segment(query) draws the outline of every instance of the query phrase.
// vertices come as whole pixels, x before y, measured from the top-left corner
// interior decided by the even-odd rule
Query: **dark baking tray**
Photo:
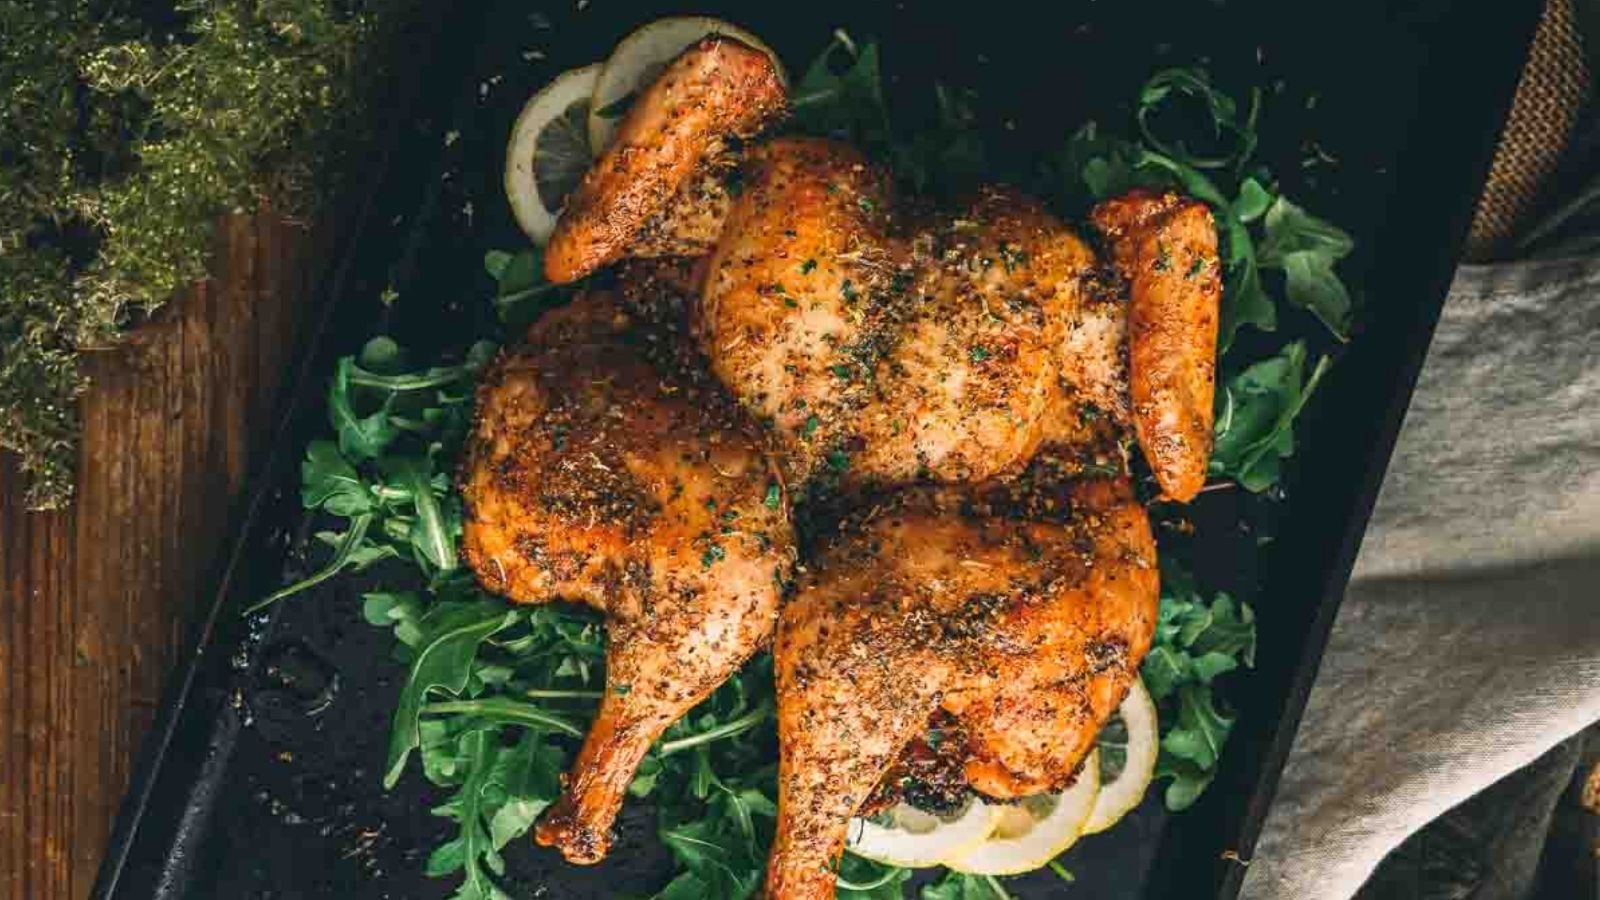
[[[424,877],[421,863],[446,826],[427,812],[439,799],[414,772],[391,794],[379,788],[389,713],[404,672],[389,658],[391,636],[362,622],[357,594],[377,576],[334,580],[247,623],[238,610],[321,559],[306,537],[317,525],[297,507],[297,465],[307,438],[323,431],[322,397],[333,359],[381,330],[425,351],[456,346],[489,331],[482,252],[519,243],[498,187],[505,135],[522,99],[560,70],[602,57],[620,36],[657,14],[706,12],[734,19],[765,37],[793,67],[819,50],[835,26],[881,41],[896,116],[927,116],[931,82],[976,88],[1002,165],[1020,166],[1088,118],[1121,123],[1140,81],[1158,66],[1203,61],[1226,86],[1284,86],[1268,93],[1262,153],[1294,197],[1353,232],[1361,247],[1345,269],[1362,305],[1362,327],[1309,411],[1283,503],[1266,505],[1280,536],[1256,573],[1229,550],[1251,535],[1215,538],[1190,548],[1204,581],[1244,592],[1258,610],[1258,671],[1229,685],[1240,718],[1214,785],[1192,811],[1168,818],[1151,798],[1122,826],[1079,843],[1068,862],[1080,878],[1070,891],[1084,897],[1230,897],[1236,893],[1293,735],[1466,231],[1541,3],[1536,0],[1356,0],[1318,4],[1232,1],[932,4],[879,2],[663,5],[569,0],[556,6],[524,2],[470,4],[451,10],[404,42],[383,145],[372,148],[371,185],[346,230],[348,245],[326,278],[321,313],[304,346],[263,466],[239,511],[237,539],[219,567],[187,660],[173,676],[160,715],[144,748],[92,895],[96,897],[446,897],[452,884]],[[613,858],[595,869],[565,867],[526,840],[509,847],[510,886],[529,897],[648,896],[671,869],[654,837],[653,812],[634,803],[624,814]],[[1208,494],[1196,518],[1234,528],[1236,498]],[[1060,893],[1060,881],[1019,879],[1013,886],[1021,897]],[[401,296],[391,309],[376,299],[389,286]],[[1302,164],[1317,148],[1338,163]]]

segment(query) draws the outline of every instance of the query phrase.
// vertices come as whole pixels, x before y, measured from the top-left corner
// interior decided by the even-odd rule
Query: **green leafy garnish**
[[[924,886],[920,894],[921,900],[1012,900],[1012,896],[996,877],[987,875],[971,875],[948,870],[937,882]]]
[[[1254,91],[1246,109],[1214,86],[1203,69],[1166,69],[1152,76],[1141,91],[1135,117],[1142,142],[1120,138],[1089,122],[1075,133],[1050,167],[1048,183],[1071,209],[1138,187],[1175,187],[1207,203],[1217,221],[1225,276],[1218,344],[1220,353],[1227,353],[1239,329],[1247,325],[1268,332],[1278,328],[1277,305],[1262,280],[1262,269],[1282,270],[1285,278],[1285,295],[1292,304],[1312,311],[1337,339],[1347,339],[1353,313],[1349,293],[1333,268],[1354,246],[1349,236],[1330,224],[1307,214],[1281,194],[1254,163],[1260,95]],[[1167,102],[1176,95],[1200,99],[1207,113],[1212,136],[1227,139],[1227,151],[1213,156],[1192,151],[1184,140],[1156,136],[1153,123]]]
[[[1141,667],[1141,678],[1158,706],[1162,742],[1155,777],[1169,779],[1164,798],[1169,810],[1178,811],[1191,806],[1211,781],[1234,718],[1219,711],[1212,690],[1213,679],[1242,665],[1253,666],[1256,635],[1253,611],[1225,593],[1217,593],[1209,603],[1203,600],[1192,578],[1176,563],[1166,558],[1162,562],[1162,589],[1157,627],[1151,651]]]
[[[468,686],[479,646],[491,636],[509,626],[516,616],[505,604],[492,600],[470,603],[439,603],[419,620],[420,638],[413,647],[413,656],[406,682],[396,706],[384,779],[385,787],[393,787],[400,777],[409,754],[421,743],[420,722],[422,707],[430,692],[441,691],[454,696],[462,694]]]
[[[1307,352],[1303,343],[1297,342],[1286,346],[1278,355],[1254,364],[1226,381],[1216,398],[1215,443],[1209,467],[1212,476],[1230,477],[1249,490],[1259,492],[1279,482],[1282,460],[1293,455],[1295,448],[1294,421],[1332,362],[1325,356],[1320,358],[1308,377],[1304,371]]]
[[[844,30],[837,30],[830,44],[807,68],[800,81],[791,92],[789,103],[795,128],[806,133],[832,136],[853,141],[869,149],[886,147],[890,140],[890,127],[882,91],[878,49],[873,42],[859,48]]]
[[[471,382],[492,354],[493,344],[473,344],[459,364],[403,372],[405,352],[388,337],[369,340],[359,355],[338,360],[326,399],[334,438],[311,441],[301,468],[301,505],[349,520],[344,532],[318,536],[335,547],[334,557],[311,575],[277,591],[248,608],[251,613],[317,584],[345,570],[360,570],[382,559],[411,558],[431,581],[459,568],[455,547],[461,531],[461,509],[443,460],[452,460],[466,430]]]
[[[501,250],[492,250],[485,253],[484,268],[497,284],[493,301],[494,309],[501,322],[509,329],[524,329],[544,311],[568,301],[578,289],[578,285],[553,285],[544,278],[543,248],[533,247],[513,253]]]
[[[1312,312],[1341,340],[1348,338],[1352,308],[1349,292],[1334,271],[1335,264],[1350,253],[1354,245],[1348,234],[1313,216],[1280,195],[1266,209],[1264,219],[1266,238],[1259,249],[1260,266],[1280,269],[1285,273],[1286,295],[1291,302]]]

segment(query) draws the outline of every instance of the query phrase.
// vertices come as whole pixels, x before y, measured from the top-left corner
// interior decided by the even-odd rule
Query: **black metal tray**
[[[1120,123],[1139,84],[1156,67],[1204,61],[1225,85],[1284,85],[1264,124],[1262,154],[1296,198],[1356,234],[1360,250],[1346,265],[1362,306],[1362,328],[1307,414],[1277,540],[1261,572],[1243,571],[1225,542],[1208,544],[1197,564],[1205,581],[1245,589],[1258,612],[1258,669],[1231,693],[1240,716],[1216,782],[1193,810],[1168,818],[1151,799],[1123,824],[1074,848],[1075,894],[1093,897],[1231,897],[1236,893],[1294,732],[1450,277],[1541,4],[1535,0],[1366,0],[1313,4],[1245,0],[942,4],[864,0],[786,4],[529,3],[524,0],[457,8],[406,50],[409,72],[392,99],[390,140],[372,153],[376,178],[325,289],[323,312],[304,348],[264,465],[239,513],[237,537],[143,751],[93,892],[94,898],[303,897],[446,897],[451,884],[424,877],[421,864],[447,825],[427,812],[438,800],[416,775],[388,794],[379,786],[390,711],[404,671],[389,658],[391,636],[360,619],[361,579],[338,579],[279,606],[265,624],[249,628],[238,611],[306,567],[306,538],[315,524],[297,507],[297,465],[307,438],[322,431],[321,397],[335,357],[382,330],[426,351],[488,332],[482,252],[520,243],[499,189],[504,139],[521,101],[558,71],[602,57],[621,35],[658,14],[707,11],[751,27],[794,65],[811,58],[838,26],[881,41],[894,109],[914,116],[934,80],[979,91],[981,116],[1014,160],[1055,144],[1086,118]],[[524,840],[507,848],[512,885],[535,897],[648,896],[672,868],[654,837],[651,810],[627,809],[611,859],[597,868],[571,868]],[[1233,521],[1232,499],[1209,494],[1197,512],[1202,521]],[[1019,896],[1052,895],[1061,882],[1016,882]],[[1315,147],[1337,164],[1301,165]],[[376,299],[386,286],[402,297],[391,310]]]

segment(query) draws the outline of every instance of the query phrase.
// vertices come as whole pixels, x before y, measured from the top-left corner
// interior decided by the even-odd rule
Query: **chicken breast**
[[[1082,308],[1095,259],[1088,247],[1035,200],[1006,188],[987,188],[954,212],[924,218],[908,232],[897,231],[897,210],[885,176],[851,148],[832,140],[783,138],[762,145],[747,160],[743,194],[734,202],[712,261],[700,308],[701,341],[716,373],[777,435],[787,476],[796,482],[823,476],[856,485],[975,481],[1022,468],[1041,442],[1062,376],[1091,377],[1114,383],[1118,373],[1089,358],[1067,373],[1057,363],[1069,324]]]

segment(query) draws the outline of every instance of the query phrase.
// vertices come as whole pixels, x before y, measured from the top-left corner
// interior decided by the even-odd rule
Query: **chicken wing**
[[[1202,202],[1168,191],[1137,190],[1098,205],[1090,220],[1106,236],[1116,267],[1131,287],[1128,311],[1128,385],[1133,421],[1140,445],[1166,497],[1185,502],[1193,498],[1204,484],[1213,440],[1216,341],[1222,288],[1216,231],[1210,211]]]
[[[729,37],[709,36],[679,55],[634,102],[620,124],[612,145],[604,151],[569,198],[545,255],[545,277],[558,284],[576,280],[627,255],[659,255],[704,252],[717,237],[728,194],[713,174],[727,165],[728,138],[753,136],[783,112],[785,101],[784,86],[768,55]]]
[[[768,641],[774,627],[781,584],[793,561],[793,539],[785,504],[768,501],[778,484],[756,429],[697,363],[682,336],[639,326],[608,296],[590,294],[546,315],[531,331],[528,346],[500,359],[480,387],[477,417],[460,478],[467,511],[463,555],[486,588],[523,603],[580,601],[604,612],[608,630],[605,695],[559,800],[538,825],[537,841],[557,847],[572,862],[593,863],[604,857],[624,792],[644,754],[665,728],[705,697]]]
[[[941,705],[965,724],[968,734],[967,779],[985,793],[1010,798],[1069,783],[1101,726],[1125,694],[1154,634],[1158,589],[1154,546],[1147,519],[1124,478],[1079,484],[1068,497],[1034,497],[1018,507],[1008,487],[980,493],[925,489],[907,492],[858,518],[821,551],[781,615],[776,648],[780,751],[779,818],[767,876],[767,896],[776,900],[807,900],[834,896],[834,862],[844,847],[847,824],[896,757]]]

